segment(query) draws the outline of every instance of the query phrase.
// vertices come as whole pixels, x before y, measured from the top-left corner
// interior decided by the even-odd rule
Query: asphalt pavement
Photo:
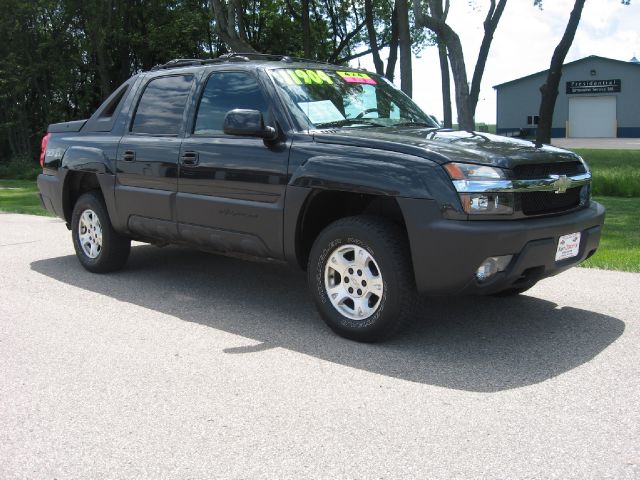
[[[102,276],[85,272],[74,257],[70,234],[59,219],[0,213],[0,478],[5,479],[237,479],[279,478],[520,479],[639,479],[640,471],[640,274],[574,269],[540,283],[527,294],[513,298],[437,298],[423,302],[421,318],[405,332],[384,344],[359,344],[337,337],[321,321],[307,292],[304,274],[285,266],[241,261],[173,247],[134,246],[126,270]]]

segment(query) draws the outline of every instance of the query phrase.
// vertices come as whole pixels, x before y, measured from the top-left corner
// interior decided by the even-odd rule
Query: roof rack
[[[256,52],[238,53],[230,53],[224,54],[216,58],[208,59],[200,59],[180,58],[171,60],[167,63],[154,66],[151,70],[154,71],[159,70],[218,63],[231,62],[248,62],[252,60],[281,61],[285,63],[300,62],[324,64],[328,65],[331,63],[321,61],[283,55],[255,53]]]
[[[232,61],[249,61],[253,59],[260,60],[275,61],[279,61],[287,63],[298,62],[329,64],[329,62],[327,62],[285,55],[275,54],[267,54],[252,52],[246,53],[230,53],[217,57],[221,59],[223,58]]]
[[[177,58],[179,59],[174,59],[164,64],[158,64],[151,68],[151,71],[184,67],[191,66],[199,65],[203,65],[209,63],[219,63],[221,62],[218,58],[214,59],[199,59]]]

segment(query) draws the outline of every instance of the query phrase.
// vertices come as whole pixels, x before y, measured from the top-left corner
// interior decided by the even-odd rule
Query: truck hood
[[[503,168],[512,168],[520,164],[546,163],[562,161],[576,161],[579,157],[572,152],[548,145],[536,147],[534,142],[478,132],[472,132],[442,129],[411,127],[368,127],[366,128],[345,128],[333,130],[317,130],[312,132],[316,142],[365,147],[397,152],[423,157],[441,164],[453,161],[488,165]]]

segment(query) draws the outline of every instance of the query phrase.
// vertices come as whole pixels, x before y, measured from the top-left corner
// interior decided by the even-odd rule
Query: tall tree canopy
[[[406,93],[411,94],[411,52],[416,53],[429,44],[437,44],[439,49],[445,111],[449,101],[448,75],[450,66],[454,85],[458,119],[461,129],[472,129],[484,70],[493,38],[507,0],[473,0],[487,8],[483,24],[484,33],[470,84],[460,38],[448,23],[449,0],[3,0],[4,14],[0,18],[0,162],[13,157],[37,158],[40,139],[48,123],[87,118],[107,95],[133,74],[174,58],[215,57],[230,51],[252,51],[300,56],[342,64],[370,55],[377,72],[392,79],[400,62],[401,86]],[[541,122],[553,115],[555,79],[550,77],[545,85]],[[558,72],[571,39],[563,38],[562,48],[554,56],[550,72]],[[445,114],[446,124],[451,123],[451,114]]]
[[[398,55],[399,31],[394,0],[3,0],[3,11],[11,13],[0,16],[0,106],[0,161],[13,157],[37,158],[40,138],[49,123],[88,117],[107,95],[133,74],[174,58],[214,57],[229,51],[251,51],[309,57],[325,61],[344,63],[376,52],[382,64],[381,72],[393,76]],[[407,48],[420,48],[429,37],[412,27],[406,39]],[[379,52],[388,46],[390,50],[386,68]]]

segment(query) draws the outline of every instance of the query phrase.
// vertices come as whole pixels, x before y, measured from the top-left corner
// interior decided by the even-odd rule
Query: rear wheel
[[[121,269],[125,264],[128,258],[130,250],[130,239],[122,236],[116,232],[113,228],[102,197],[98,192],[92,191],[84,194],[77,200],[72,213],[72,232],[73,242],[77,257],[85,269],[97,273],[105,273]]]
[[[368,342],[380,341],[391,336],[411,319],[417,295],[415,289],[410,259],[408,243],[404,234],[398,226],[381,218],[361,216],[344,218],[331,224],[323,230],[314,243],[309,259],[308,272],[310,288],[318,309],[323,319],[331,329],[340,335],[354,340]]]

